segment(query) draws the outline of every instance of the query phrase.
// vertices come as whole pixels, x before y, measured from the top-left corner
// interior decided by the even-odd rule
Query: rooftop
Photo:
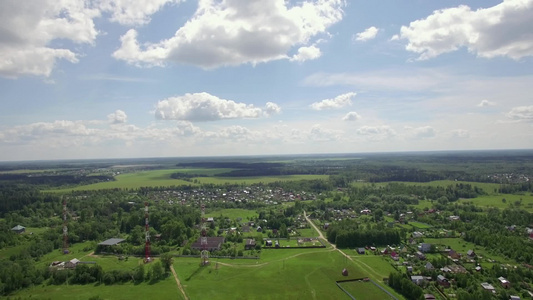
[[[98,244],[99,245],[105,246],[109,246],[116,245],[124,241],[126,239],[116,238],[111,238],[109,239],[104,241]]]

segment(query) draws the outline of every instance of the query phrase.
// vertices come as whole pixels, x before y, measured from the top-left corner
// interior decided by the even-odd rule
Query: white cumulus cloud
[[[529,106],[525,106],[515,107],[510,110],[506,115],[508,118],[519,121],[533,121],[533,105]]]
[[[173,62],[196,65],[206,69],[229,65],[252,64],[281,59],[291,59],[286,54],[296,46],[300,49],[293,59],[300,60],[317,58],[321,51],[313,45],[311,39],[320,34],[326,34],[328,27],[340,21],[343,16],[344,0],[320,0],[308,1],[290,6],[285,0],[249,0],[245,1],[231,0],[201,0],[193,17],[177,30],[173,37],[156,43],[143,43],[142,47],[137,40],[137,30],[131,29],[121,37],[121,47],[112,54],[117,59],[136,65],[160,66],[168,62]]]
[[[110,21],[117,22],[123,25],[143,25],[149,23],[151,20],[150,16],[160,10],[164,6],[168,4],[176,4],[182,2],[182,0],[99,0],[99,8],[103,11],[110,13]]]
[[[487,107],[496,105],[497,104],[488,100],[485,99],[483,100],[476,106],[481,107]]]
[[[108,121],[113,124],[117,124],[126,123],[127,121],[127,115],[124,111],[120,110],[116,110],[115,112],[108,115]]]
[[[379,31],[379,29],[373,26],[366,29],[362,32],[358,33],[354,36],[354,40],[364,42],[369,40],[374,39]]]
[[[230,100],[221,99],[208,93],[188,93],[182,96],[169,98],[158,102],[156,106],[155,113],[156,118],[164,120],[177,120],[200,121],[212,121],[226,119],[258,118],[264,115],[268,116],[272,114],[277,113],[281,110],[277,104],[270,102],[267,103],[265,109],[262,109],[250,104],[240,103]]]
[[[321,101],[317,102],[311,104],[310,107],[315,110],[336,109],[348,106],[352,104],[352,98],[356,96],[356,93],[352,92],[342,94],[332,99],[325,99]]]
[[[341,119],[344,121],[355,121],[360,119],[361,118],[359,114],[356,112],[349,112]]]
[[[481,57],[490,58],[498,56],[504,56],[516,59],[533,55],[533,5],[533,0],[504,0],[503,2],[492,7],[480,9],[474,11],[465,5],[435,11],[425,19],[413,21],[407,26],[402,26],[399,34],[392,39],[404,39],[408,41],[406,50],[420,54],[419,59],[429,59],[445,53],[455,51],[463,47]]]
[[[322,53],[320,49],[314,45],[307,47],[301,47],[298,49],[298,53],[294,55],[291,59],[293,61],[304,62],[304,61],[316,59],[320,57]]]
[[[14,78],[25,75],[49,76],[52,71],[57,60],[63,59],[73,63],[78,62],[79,54],[69,48],[49,45],[55,40],[63,39],[71,41],[77,44],[93,44],[98,33],[93,22],[93,18],[98,17],[101,12],[97,9],[91,8],[90,1],[68,0],[59,1],[51,0],[44,0],[37,2],[13,0],[1,0],[0,5],[0,58],[0,76]]]
[[[281,111],[281,107],[275,103],[271,102],[267,102],[264,109],[264,115],[266,116],[270,116],[275,114],[279,114]]]

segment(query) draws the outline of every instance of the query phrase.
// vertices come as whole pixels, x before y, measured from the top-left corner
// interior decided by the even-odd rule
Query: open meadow
[[[350,299],[347,295],[334,284],[337,280],[361,278],[368,276],[367,272],[359,268],[336,251],[328,249],[263,250],[262,259],[258,261],[251,260],[246,263],[234,264],[232,260],[215,260],[207,267],[200,267],[198,259],[180,258],[175,260],[174,267],[188,296],[192,299]],[[342,276],[341,272],[346,266],[350,276]]]
[[[215,175],[232,169],[202,169],[171,169],[143,171],[122,174],[115,176],[115,181],[100,182],[98,183],[67,188],[46,190],[46,192],[57,192],[57,193],[74,191],[89,190],[116,189],[114,188],[125,189],[136,189],[142,187],[181,186],[185,185],[216,184],[241,184],[270,183],[278,181],[312,180],[315,179],[327,179],[329,175],[292,175],[270,176],[246,177],[217,177]],[[176,172],[187,173],[191,173],[201,175],[206,175],[206,177],[194,177],[189,181],[171,178],[171,174]]]
[[[359,281],[349,281],[345,282],[342,282],[338,284],[347,291],[349,294],[353,296],[358,300],[387,300],[394,299],[384,292],[378,287],[371,282]]]
[[[155,283],[144,282],[139,284],[129,283],[110,285],[99,284],[77,285],[39,285],[14,293],[9,297],[13,299],[31,299],[76,300],[99,299],[120,300],[143,299],[184,299],[177,287],[175,280],[170,273],[166,278]]]

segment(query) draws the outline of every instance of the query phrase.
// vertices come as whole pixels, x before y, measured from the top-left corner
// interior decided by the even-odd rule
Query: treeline
[[[173,173],[169,176],[173,179],[190,180],[193,178],[198,177],[208,177],[207,175],[203,174],[185,173],[180,172],[176,172],[174,173]]]
[[[388,281],[388,285],[408,299],[413,300],[421,300],[425,299],[424,297],[422,288],[418,286],[405,276],[397,272],[389,273]]]
[[[39,202],[44,203],[49,203],[55,201],[57,201],[57,197],[53,195],[40,193],[38,189],[34,187],[29,185],[13,184],[6,184],[0,183],[0,199],[3,199],[0,202],[0,216],[4,216],[6,213],[15,211],[20,210],[31,204]]]
[[[530,179],[530,181],[521,183],[510,184],[506,184],[502,185],[498,188],[498,192],[504,194],[511,194],[525,192],[533,192],[533,184]]]
[[[24,174],[0,174],[0,182],[19,184],[42,185],[52,187],[56,187],[68,185],[82,185],[91,184],[104,181],[113,181],[115,180],[113,176],[103,175],[93,175],[89,176],[81,175],[53,175],[37,174],[39,173],[30,175]]]
[[[350,220],[344,220],[337,223],[331,224],[327,230],[327,237],[328,241],[335,244],[340,248],[374,246],[398,245],[401,241],[401,235],[399,230],[387,228],[383,228],[381,224],[379,228],[368,226],[360,226],[356,223]]]

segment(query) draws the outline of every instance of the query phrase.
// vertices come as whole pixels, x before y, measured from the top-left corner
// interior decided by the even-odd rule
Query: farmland
[[[479,165],[478,158],[471,162],[459,155],[456,166],[449,157],[435,157],[435,163],[428,163],[428,156],[391,159],[372,156],[354,158],[256,159],[181,162],[168,159],[138,163],[130,161],[123,165],[114,162],[73,164],[33,166],[26,172],[10,166],[2,180],[4,201],[0,203],[0,284],[5,297],[65,299],[71,292],[80,298],[122,299],[133,297],[146,297],[204,299],[349,299],[335,282],[353,279],[370,279],[399,299],[419,299],[423,293],[437,294],[455,293],[458,300],[468,300],[467,295],[482,295],[481,282],[493,282],[503,275],[516,284],[506,291],[497,287],[496,294],[503,297],[511,293],[523,295],[533,289],[533,272],[525,267],[533,263],[533,250],[529,235],[533,230],[533,200],[529,173],[500,173],[500,164]],[[340,283],[356,299],[389,299],[389,295],[367,281]],[[209,241],[219,243],[210,247],[210,264],[200,266],[200,237],[203,233]],[[420,285],[413,283],[410,276],[434,277],[445,275],[453,284],[445,291],[434,279]],[[146,236],[150,237],[150,263],[143,263],[146,252]],[[110,238],[120,238],[122,242],[107,246],[98,244]],[[530,164],[529,158],[517,157],[525,166]],[[23,225],[25,232],[18,234],[11,231]],[[68,237],[64,240],[63,225],[68,226]],[[468,257],[468,250],[475,250],[477,257]],[[356,248],[366,247],[365,254],[358,254]],[[508,271],[509,267],[519,273],[520,279]],[[461,167],[472,163],[469,173]],[[448,257],[451,248],[456,254]],[[206,207],[203,217],[200,207]],[[322,231],[316,232],[313,223]]]

